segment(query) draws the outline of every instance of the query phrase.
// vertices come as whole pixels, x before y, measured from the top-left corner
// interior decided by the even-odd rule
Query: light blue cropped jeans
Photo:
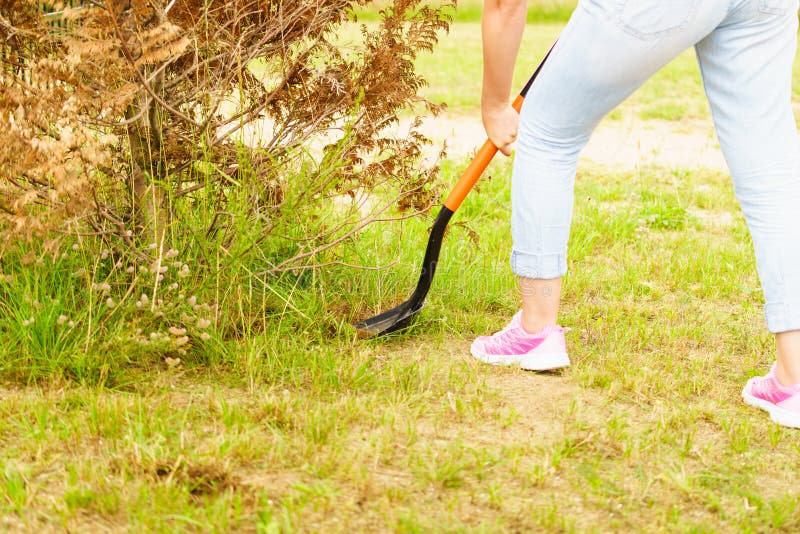
[[[766,299],[767,324],[772,333],[800,330],[800,145],[792,105],[792,69],[797,48],[798,0],[581,0],[523,106],[512,181],[512,269],[518,276],[537,279],[561,278],[567,271],[567,245],[574,201],[573,187],[579,155],[600,120],[669,61],[694,44],[721,146],[733,178],[736,194],[744,212],[754,243],[759,274]]]

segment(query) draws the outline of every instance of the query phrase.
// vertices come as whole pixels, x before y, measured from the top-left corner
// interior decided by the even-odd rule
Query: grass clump
[[[678,198],[670,196],[662,197],[643,192],[643,204],[640,214],[642,222],[649,228],[661,230],[679,230],[685,227],[688,215],[686,209],[682,207]]]

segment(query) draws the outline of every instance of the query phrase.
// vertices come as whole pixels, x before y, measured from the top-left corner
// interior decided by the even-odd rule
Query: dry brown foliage
[[[388,127],[398,122],[398,112],[420,103],[435,113],[438,107],[418,97],[423,81],[413,70],[417,53],[433,49],[438,33],[450,24],[445,10],[417,0],[394,0],[384,8],[380,25],[362,28],[362,42],[344,47],[337,43],[337,31],[366,0],[237,0],[222,2],[186,0],[108,0],[45,4],[28,0],[0,0],[0,236],[5,241],[63,228],[112,236],[129,247],[162,240],[166,232],[191,222],[175,218],[203,198],[224,214],[233,189],[243,189],[253,222],[264,226],[265,239],[273,229],[338,195],[362,196],[387,185],[393,194],[370,215],[344,219],[338,229],[305,236],[313,246],[294,248],[284,257],[274,257],[273,267],[280,271],[360,231],[369,219],[386,218],[391,203],[408,212],[425,211],[435,198],[430,183],[436,169],[419,170],[417,164],[425,139],[413,130],[401,139],[387,135]],[[256,143],[242,143],[242,131],[257,124],[263,130]],[[205,231],[210,236],[226,217],[213,216]],[[303,180],[300,188],[292,187],[292,180]]]

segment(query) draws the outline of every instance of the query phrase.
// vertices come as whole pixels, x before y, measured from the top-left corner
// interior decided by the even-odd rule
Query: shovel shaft
[[[488,139],[463,174],[440,210],[431,230],[418,284],[410,299],[395,308],[369,319],[359,322],[354,325],[361,336],[369,337],[388,334],[406,328],[423,307],[426,296],[431,287],[446,229],[451,218],[492,160],[499,149]],[[550,54],[549,52],[512,105],[518,113],[529,90]]]
[[[498,148],[488,139],[479,150],[468,167],[464,172],[455,186],[446,199],[444,205],[449,209],[454,212],[458,209],[468,194],[472,189],[488,166],[498,151]],[[519,95],[513,103],[513,108],[518,112],[520,111],[524,100],[523,96]]]
[[[453,212],[459,208],[463,201],[491,162],[499,149],[488,139],[478,152],[453,189],[446,199],[444,205]],[[548,52],[519,95],[511,105],[519,114],[526,96],[546,63],[556,45],[554,44],[552,48]]]

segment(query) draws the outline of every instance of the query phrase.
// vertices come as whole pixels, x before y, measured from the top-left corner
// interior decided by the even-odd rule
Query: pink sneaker
[[[800,428],[800,384],[791,386],[782,386],[775,377],[775,367],[774,363],[769,373],[762,377],[752,377],[746,384],[742,392],[743,399],[746,404],[763,409],[768,412],[774,422],[787,427]]]
[[[472,343],[471,352],[474,357],[483,362],[494,365],[515,365],[519,364],[522,369],[540,371],[551,370],[567,367],[571,364],[567,353],[564,335],[567,329],[557,326],[548,326],[534,334],[526,333],[521,324],[521,312],[517,312],[507,327],[492,336],[483,336],[478,338]]]

